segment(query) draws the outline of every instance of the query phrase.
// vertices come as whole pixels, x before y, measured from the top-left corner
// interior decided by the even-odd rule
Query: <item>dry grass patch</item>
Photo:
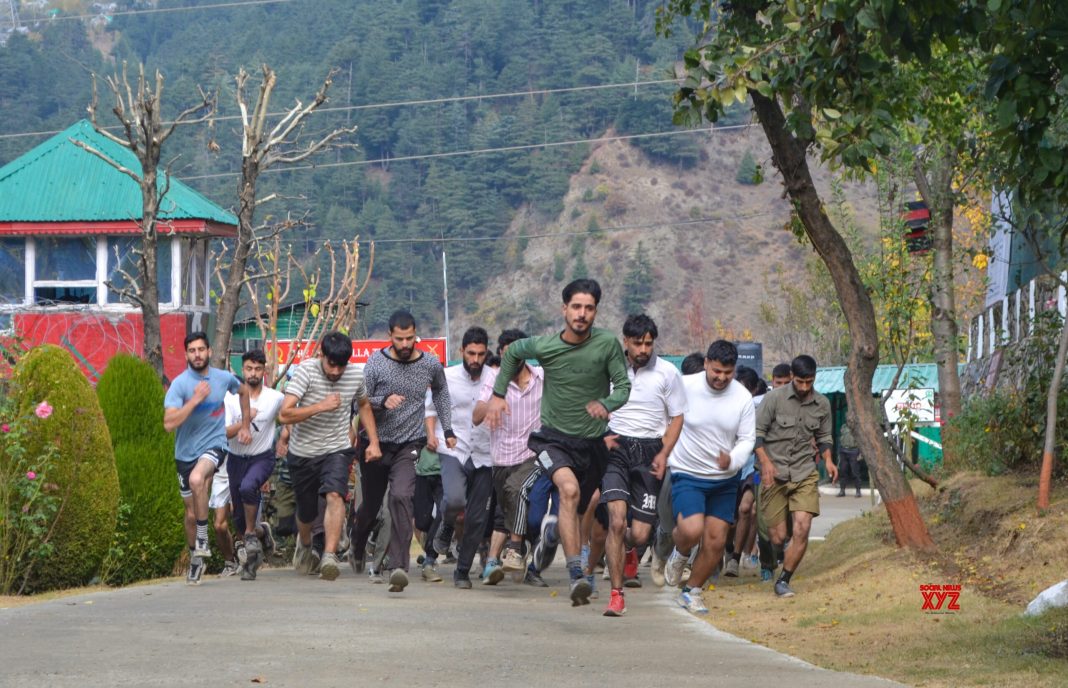
[[[896,549],[885,513],[880,511],[837,526],[825,542],[813,542],[793,584],[798,596],[782,601],[750,570],[738,579],[721,578],[715,590],[704,594],[710,610],[708,621],[723,630],[827,668],[888,677],[911,685],[936,687],[991,686],[1038,688],[1068,685],[1068,610],[1058,610],[1033,620],[1019,615],[1034,593],[1064,577],[1068,562],[1063,534],[1068,524],[1063,490],[1046,516],[1034,515],[1034,490],[1009,478],[992,479],[966,475],[948,481],[945,490],[924,500],[924,509],[940,551],[930,557]],[[923,584],[961,584],[959,611],[950,614],[923,611]]]

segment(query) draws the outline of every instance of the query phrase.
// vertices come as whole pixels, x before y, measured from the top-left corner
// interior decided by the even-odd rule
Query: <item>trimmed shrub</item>
[[[121,354],[111,359],[97,386],[97,394],[111,434],[121,495],[119,523],[101,577],[107,584],[118,585],[172,574],[185,546],[183,503],[176,486],[173,436],[163,429],[163,403],[165,393],[157,375],[149,364],[133,356]]]
[[[53,550],[47,559],[39,563],[30,575],[27,591],[36,591],[72,587],[86,584],[96,575],[110,544],[116,521],[119,492],[117,473],[108,429],[93,389],[68,352],[58,346],[46,345],[34,349],[19,362],[14,372],[15,392],[20,411],[30,414],[40,401],[47,401],[54,409],[45,423],[31,425],[32,430],[27,436],[27,450],[40,453],[48,444],[57,448],[59,457],[52,475],[62,501],[51,539]]]

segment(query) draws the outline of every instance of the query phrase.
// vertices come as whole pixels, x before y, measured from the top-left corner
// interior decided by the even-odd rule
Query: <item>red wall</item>
[[[105,369],[109,360],[117,353],[130,353],[141,356],[143,352],[142,318],[140,313],[120,314],[106,314],[87,312],[64,312],[50,313],[35,312],[14,315],[15,334],[29,347],[47,343],[58,345],[70,351],[90,380],[94,385]],[[180,313],[161,315],[161,332],[164,360],[164,373],[171,381],[186,368],[183,344],[187,331],[187,315]]]

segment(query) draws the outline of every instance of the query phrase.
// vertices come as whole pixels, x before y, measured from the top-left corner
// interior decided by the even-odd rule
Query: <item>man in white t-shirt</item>
[[[733,378],[737,361],[737,348],[730,342],[717,339],[707,350],[704,371],[683,377],[688,406],[681,434],[668,460],[672,483],[672,501],[676,524],[672,534],[675,545],[665,567],[665,579],[670,586],[683,585],[678,600],[679,605],[695,613],[708,613],[700,591],[722,557],[730,525],[734,520],[740,471],[753,451],[755,443],[755,414],[751,393]],[[680,580],[692,547],[699,544],[700,548],[687,581]]]
[[[242,357],[242,374],[249,389],[251,444],[239,444],[235,438],[242,425],[242,415],[238,396],[229,393],[225,398],[226,430],[229,446],[227,466],[234,523],[237,532],[242,533],[246,556],[241,576],[242,580],[255,580],[257,571],[264,559],[264,543],[270,549],[272,541],[268,525],[256,523],[261,491],[272,475],[275,464],[275,453],[274,449],[276,421],[284,396],[281,392],[263,384],[267,356],[259,349],[245,352]]]

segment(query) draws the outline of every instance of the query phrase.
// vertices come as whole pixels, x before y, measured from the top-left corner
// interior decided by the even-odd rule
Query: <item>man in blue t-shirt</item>
[[[203,331],[188,334],[184,341],[188,368],[173,381],[165,397],[164,429],[176,432],[175,451],[179,489],[185,505],[185,527],[190,554],[190,565],[186,582],[191,585],[199,585],[203,572],[205,559],[211,555],[207,537],[209,501],[213,475],[225,459],[227,447],[224,400],[226,392],[238,393],[244,421],[236,437],[239,444],[251,443],[249,392],[248,387],[232,374],[209,366],[211,351],[207,336]]]

